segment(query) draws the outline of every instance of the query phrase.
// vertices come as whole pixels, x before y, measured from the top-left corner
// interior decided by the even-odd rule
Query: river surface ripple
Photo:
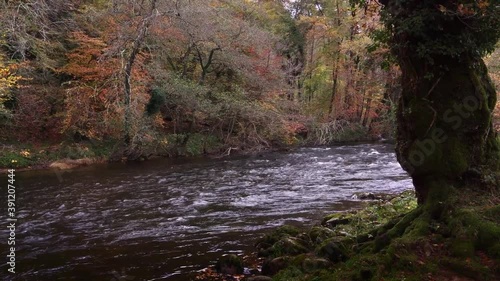
[[[364,144],[314,148],[303,148],[287,153],[269,153],[258,156],[221,159],[160,160],[128,165],[118,164],[87,167],[76,171],[55,173],[51,171],[19,173],[16,177],[18,213],[16,274],[14,280],[189,280],[193,274],[224,253],[241,253],[251,251],[255,239],[270,229],[283,224],[314,225],[326,213],[343,210],[359,206],[351,197],[356,191],[394,193],[413,188],[410,179],[397,162],[391,144]],[[6,203],[0,206],[0,221],[6,221]],[[4,274],[8,266],[2,261],[0,268]],[[3,186],[8,180],[1,178]]]

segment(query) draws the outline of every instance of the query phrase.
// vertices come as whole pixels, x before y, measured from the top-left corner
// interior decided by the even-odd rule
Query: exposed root
[[[457,190],[445,187],[440,190],[447,194],[433,194],[435,200],[431,200],[403,216],[398,216],[383,225],[355,237],[341,237],[335,234],[340,225],[336,225],[333,229],[320,230],[317,226],[310,231],[307,237],[305,233],[287,236],[285,241],[293,241],[300,251],[295,253],[286,249],[280,249],[281,253],[289,257],[285,269],[280,271],[273,280],[398,280],[500,280],[500,205],[491,205],[491,194],[479,196],[472,191],[464,189]],[[325,268],[324,263],[319,268],[304,267],[304,263],[297,263],[305,258],[311,260],[312,253],[318,258],[325,258],[331,262],[330,267]],[[340,221],[345,221],[345,217],[338,216]],[[306,252],[303,248],[308,248],[312,252]]]

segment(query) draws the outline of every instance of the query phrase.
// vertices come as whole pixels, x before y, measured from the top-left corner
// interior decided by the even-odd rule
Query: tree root
[[[459,209],[443,213],[443,217],[438,220],[434,219],[426,210],[426,206],[422,206],[402,217],[394,220],[364,235],[359,236],[354,240],[343,240],[346,249],[355,249],[349,255],[349,259],[336,272],[339,279],[331,280],[390,280],[404,277],[408,280],[449,280],[450,275],[469,279],[452,279],[456,280],[500,280],[500,226],[498,222],[500,206],[479,213],[475,210]],[[351,247],[348,243],[355,243]]]
[[[386,280],[476,280],[481,281],[500,280],[500,206],[485,202],[497,202],[489,195],[482,198],[461,189],[459,193],[446,188],[448,198],[443,202],[444,194],[434,196],[435,200],[430,200],[427,204],[421,205],[407,214],[398,216],[385,224],[364,234],[351,238],[334,236],[315,243],[319,236],[336,231],[327,229],[323,232],[317,226],[309,232],[313,246],[306,246],[313,252],[294,255],[287,254],[290,264],[276,275],[273,280],[341,280],[345,281]],[[311,255],[331,261],[331,267],[325,270],[323,262],[321,268],[311,268],[310,263],[300,262],[306,260],[314,260]],[[306,234],[302,233],[291,240],[304,241]]]

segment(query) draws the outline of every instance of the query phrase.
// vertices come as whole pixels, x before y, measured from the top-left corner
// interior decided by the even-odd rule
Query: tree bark
[[[335,99],[337,91],[338,80],[338,76],[340,60],[340,52],[336,57],[333,68],[332,69],[332,92],[331,92],[329,108],[328,113],[328,118],[330,118],[333,114],[335,115],[334,119],[336,119],[335,106]]]
[[[205,81],[206,76],[213,61],[213,59],[215,51],[218,51],[222,49],[220,47],[216,47],[218,48],[211,49],[208,56],[206,63],[203,62],[203,55],[202,55],[200,50],[197,48],[197,52],[199,61],[202,71],[201,75],[200,73],[199,84],[202,85],[203,85]]]
[[[151,24],[156,12],[156,4],[157,0],[151,0],[151,9],[150,13],[148,17],[144,18],[139,29],[137,36],[133,42],[133,45],[125,67],[124,87],[125,91],[125,106],[124,129],[125,130],[124,137],[124,141],[126,145],[129,145],[131,141],[131,120],[132,116],[130,104],[131,104],[131,78],[132,70],[136,57],[140,51],[142,45],[148,30]]]
[[[400,64],[403,74],[403,90],[397,112],[397,156],[404,169],[409,172],[413,180],[420,203],[425,202],[433,181],[444,180],[453,184],[481,171],[490,164],[497,164],[499,149],[492,123],[492,114],[496,101],[496,92],[487,74],[486,68],[481,58],[468,58],[461,61],[445,57],[440,61],[450,69],[440,76],[430,80],[426,79],[428,64],[414,61]]]

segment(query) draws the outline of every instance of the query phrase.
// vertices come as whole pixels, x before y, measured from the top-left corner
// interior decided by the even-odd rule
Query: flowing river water
[[[16,174],[18,225],[16,231],[16,273],[6,280],[104,280],[108,281],[143,280],[189,280],[195,272],[205,267],[224,253],[237,253],[250,252],[256,239],[264,233],[282,224],[313,225],[325,214],[360,206],[351,196],[357,192],[372,192],[395,193],[411,188],[411,181],[397,162],[391,144],[363,144],[315,148],[303,148],[290,152],[274,152],[256,156],[219,159],[156,160],[133,164],[96,165],[70,172],[41,171]],[[7,271],[5,242],[1,242],[4,261],[0,265],[2,276]],[[2,202],[0,220],[6,222],[6,204]],[[6,185],[7,179],[2,177],[2,186]],[[5,234],[1,241],[7,241]]]

